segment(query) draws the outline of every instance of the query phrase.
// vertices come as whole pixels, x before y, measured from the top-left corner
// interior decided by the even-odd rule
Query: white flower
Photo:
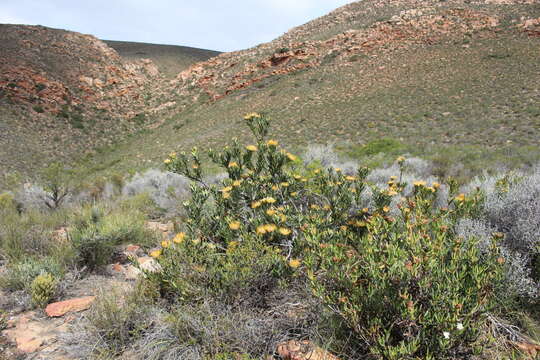
[[[444,333],[443,331],[443,335],[445,339],[449,339],[450,337],[450,333],[445,331]]]
[[[460,322],[461,323],[457,323],[457,330],[461,330],[460,331],[464,329],[464,327],[462,323]]]

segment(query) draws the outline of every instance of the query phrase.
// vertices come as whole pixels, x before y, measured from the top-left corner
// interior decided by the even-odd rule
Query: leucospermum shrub
[[[159,285],[161,293],[185,304],[216,295],[226,303],[248,302],[262,304],[267,290],[298,276],[307,279],[314,294],[336,313],[356,344],[377,358],[387,359],[446,358],[471,347],[482,323],[482,316],[493,304],[494,293],[500,281],[503,262],[494,242],[480,248],[474,238],[464,241],[455,235],[454,228],[458,218],[476,216],[482,198],[479,193],[457,194],[456,184],[448,184],[449,194],[448,207],[441,208],[436,202],[442,184],[419,181],[412,183],[414,191],[403,192],[412,186],[401,181],[402,176],[391,177],[386,189],[367,182],[368,170],[360,167],[354,175],[344,173],[341,169],[306,167],[293,155],[280,148],[277,141],[266,138],[269,124],[265,117],[254,113],[244,117],[258,142],[244,147],[235,141],[221,152],[209,151],[210,158],[228,173],[219,186],[204,183],[201,159],[196,148],[189,155],[172,153],[165,161],[167,169],[193,180],[190,200],[184,203],[186,214],[185,229],[170,241],[164,241],[161,249],[152,254],[163,268],[161,272],[147,273],[148,279]],[[362,197],[369,188],[371,206],[365,209]],[[398,202],[399,214],[391,212],[390,205]],[[397,164],[403,172],[405,159],[398,158]]]

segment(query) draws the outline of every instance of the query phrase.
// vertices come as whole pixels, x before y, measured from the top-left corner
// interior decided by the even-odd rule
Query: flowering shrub
[[[235,141],[221,152],[209,151],[209,158],[228,173],[219,186],[205,182],[199,153],[196,148],[189,155],[172,153],[165,161],[167,170],[192,179],[191,200],[184,202],[186,217],[183,231],[171,240],[163,240],[161,249],[152,253],[161,266],[162,272],[147,273],[148,279],[159,285],[162,294],[184,303],[202,300],[210,296],[219,296],[220,300],[233,303],[251,301],[260,307],[269,288],[290,283],[293,278],[308,278],[312,292],[338,314],[342,324],[352,331],[354,341],[363,346],[366,352],[385,359],[443,358],[475,341],[483,315],[493,303],[493,295],[499,282],[503,263],[493,239],[481,250],[474,237],[465,241],[456,236],[454,226],[460,218],[477,216],[482,198],[480,193],[458,194],[456,184],[443,185],[436,182],[416,181],[407,184],[404,180],[405,158],[397,159],[398,174],[388,179],[385,186],[371,184],[366,180],[369,174],[367,168],[360,168],[352,175],[338,168],[304,167],[297,157],[280,148],[277,141],[266,139],[269,124],[264,116],[253,113],[244,117],[258,142],[244,147]],[[446,196],[443,208],[439,197],[442,190]],[[370,195],[369,207],[364,206],[366,192]]]

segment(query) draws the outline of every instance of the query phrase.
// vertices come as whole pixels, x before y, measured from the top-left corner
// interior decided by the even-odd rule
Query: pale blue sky
[[[353,2],[352,0],[203,0],[196,1],[176,0],[0,0],[0,23],[9,23],[36,24],[91,34],[103,39],[147,42],[190,46],[223,51],[229,51],[247,48],[276,38],[291,28],[323,15],[340,6]]]

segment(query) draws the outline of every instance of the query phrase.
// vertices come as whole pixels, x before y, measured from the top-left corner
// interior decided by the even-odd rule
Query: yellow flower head
[[[454,200],[461,202],[465,201],[465,194],[462,193],[460,194],[454,198],[456,199]]]
[[[176,235],[173,239],[173,242],[179,244],[183,242],[185,238],[186,234],[183,232],[181,232],[177,234]]]
[[[353,176],[346,176],[346,180],[351,181],[355,181],[357,178]]]
[[[301,262],[301,261],[297,259],[291,259],[289,262],[289,266],[294,269],[298,268],[299,266],[300,268]]]
[[[229,228],[232,230],[237,230],[239,229],[241,224],[237,221],[232,221],[234,222],[229,223]]]
[[[384,206],[383,208],[383,212],[387,213],[388,211],[389,213],[390,209],[388,206]]]
[[[294,197],[298,196],[298,192],[293,192],[290,194],[293,198]]]
[[[233,161],[234,162],[230,162],[228,165],[229,168],[237,168],[239,167],[238,163]]]
[[[267,145],[270,146],[276,146],[278,145],[278,141],[271,139],[267,141]]]
[[[388,190],[387,194],[390,196],[394,196],[398,194],[396,191],[391,189],[392,190]]]
[[[161,246],[164,248],[168,248],[170,245],[170,241],[165,240],[161,242]]]
[[[229,242],[228,246],[228,250],[233,250],[239,245],[238,241],[232,241],[230,242]]]
[[[265,225],[261,225],[256,228],[256,232],[257,234],[262,235],[266,233],[266,230]]]
[[[252,202],[251,207],[254,209],[260,207],[262,203],[260,202],[262,201],[254,201],[256,202]]]
[[[437,182],[434,182],[432,185],[433,188],[438,189],[440,188],[441,184]]]
[[[265,226],[264,224],[265,231],[269,233],[273,232],[277,230],[277,226],[273,224],[266,224]]]
[[[370,210],[366,207],[367,208],[363,208],[362,211],[364,213],[368,213],[369,211]]]
[[[267,197],[262,200],[262,201],[267,203],[272,204],[276,202],[276,201],[277,200],[272,197]]]
[[[228,192],[223,192],[222,195],[223,199],[229,199],[230,197],[230,193]]]
[[[297,156],[294,155],[290,153],[286,153],[287,158],[291,161],[296,161],[298,159]]]
[[[280,229],[279,227],[279,233],[282,235],[286,236],[291,234],[291,230],[290,229],[281,227]]]
[[[400,156],[395,160],[399,163],[403,163],[405,161],[405,157],[401,156]]]
[[[255,118],[261,118],[261,115],[257,113],[253,112],[251,113],[249,113],[244,116],[244,119],[247,120],[251,120]]]
[[[242,181],[240,180],[235,180],[232,184],[233,187],[239,187],[241,185]]]
[[[276,210],[272,209],[268,209],[266,212],[267,215],[272,216],[276,214],[277,212]]]
[[[222,192],[229,192],[233,190],[234,189],[230,186],[228,186],[220,190]]]
[[[168,164],[172,162],[172,160],[168,158],[163,161],[165,162],[163,163]]]
[[[161,255],[162,251],[160,250],[155,250],[151,252],[150,251],[150,256],[154,258],[158,258]]]
[[[283,187],[288,187],[289,185],[289,183],[287,182],[283,182],[279,184]]]
[[[255,152],[258,150],[257,146],[253,145],[250,145],[246,146],[246,148],[248,151]]]
[[[171,152],[169,155],[170,158],[176,158],[177,155],[176,152]]]
[[[416,181],[412,184],[416,187],[422,187],[426,185],[426,182],[424,181]]]
[[[397,176],[393,175],[391,177],[390,175],[390,180],[394,180],[392,181],[397,180]]]
[[[277,191],[278,190],[278,186],[277,185],[274,185],[270,188],[274,191]]]
[[[336,173],[337,171],[338,173],[343,171],[342,170],[341,168],[336,168],[334,169]]]

